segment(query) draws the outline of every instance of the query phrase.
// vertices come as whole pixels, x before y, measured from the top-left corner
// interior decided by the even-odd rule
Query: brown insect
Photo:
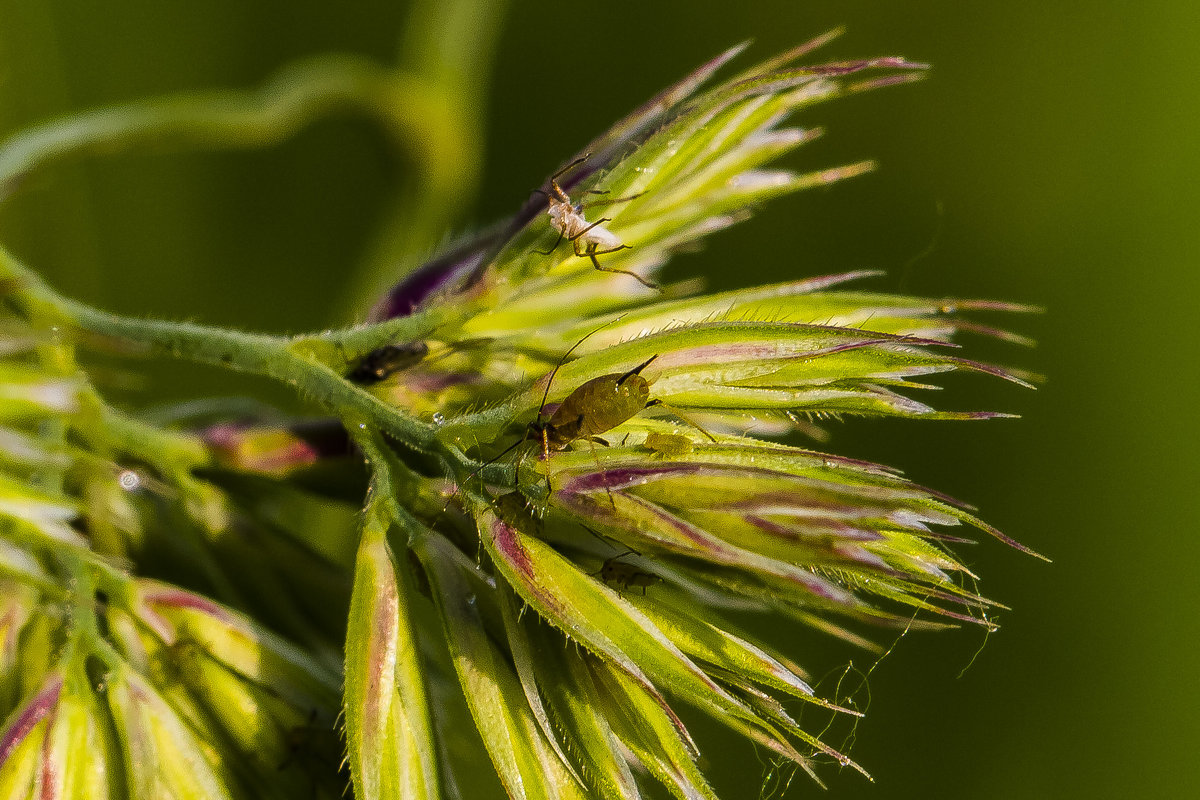
[[[548,251],[536,251],[544,255],[552,254],[565,238],[572,242],[575,256],[589,258],[596,270],[631,276],[648,288],[661,290],[658,285],[632,272],[601,265],[596,256],[631,248],[602,224],[612,220],[603,218],[594,222],[588,222],[583,213],[585,207],[583,203],[574,204],[559,184],[557,179],[591,156],[587,154],[569,163],[550,178],[550,191],[534,190],[548,197],[548,212],[552,225],[559,233],[558,239]],[[641,194],[627,197],[594,202],[588,205],[609,205],[634,199]],[[592,190],[592,194],[606,193]]]

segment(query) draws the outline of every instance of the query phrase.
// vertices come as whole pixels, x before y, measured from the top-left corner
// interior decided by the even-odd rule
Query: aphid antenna
[[[586,161],[593,155],[590,151],[576,158],[561,168],[551,176],[550,181],[553,184],[560,177],[578,165]]]
[[[567,358],[582,344],[597,333],[623,319],[626,314],[622,314],[594,329],[579,340],[565,352],[551,372],[548,379],[536,420],[540,423],[542,419],[544,410],[553,381],[558,371],[564,364]],[[622,378],[623,381],[636,372],[632,372]]]
[[[621,541],[602,533],[583,523],[579,523],[580,526],[598,540],[606,545],[618,549],[614,545],[626,547],[618,556],[614,556],[607,560],[622,557],[629,554],[641,555],[641,553],[629,547]]]
[[[640,556],[640,553],[632,549],[626,549],[626,550],[604,560],[599,570],[588,574],[593,577],[601,575],[606,565],[632,554]],[[592,529],[588,528],[589,532]]]
[[[540,404],[536,422],[540,425],[542,421],[545,406],[548,400],[548,394],[557,373],[574,350],[584,343],[587,339],[609,326],[621,320],[626,315],[622,314],[591,331],[579,340],[565,352],[551,372]],[[495,456],[482,464],[470,473],[461,485],[456,486],[455,491],[448,500],[447,505],[456,497],[462,485],[467,485],[486,468],[501,459],[529,439],[528,435],[518,440]],[[623,380],[636,372],[627,373]],[[644,363],[638,370],[645,367]]]
[[[579,209],[580,211],[590,208],[613,205],[631,201],[647,194],[646,190],[635,194],[619,198],[605,198],[586,203],[579,203]],[[609,194],[609,190],[588,190],[588,194],[604,195]]]
[[[486,467],[490,466],[528,440],[524,438],[515,442],[500,453],[482,464],[470,473],[464,481],[463,485],[469,484],[471,480],[482,472]],[[457,494],[458,490],[457,486],[455,492],[451,497],[451,501]]]
[[[570,203],[570,198],[557,182],[558,178],[591,157],[592,153],[587,153],[570,162],[555,173],[549,178],[549,182],[551,189],[549,192],[541,188],[535,188],[533,192],[564,203]]]

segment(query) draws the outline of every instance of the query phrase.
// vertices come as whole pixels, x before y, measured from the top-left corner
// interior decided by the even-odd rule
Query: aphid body
[[[588,257],[596,269],[601,271],[629,275],[647,287],[658,290],[659,286],[630,271],[602,266],[595,256],[616,252],[630,247],[602,224],[611,220],[604,218],[594,222],[588,222],[583,213],[584,207],[582,203],[575,204],[562,188],[557,180],[561,175],[586,159],[586,155],[567,165],[550,179],[550,191],[537,190],[546,195],[548,202],[547,212],[554,228],[560,235],[554,246],[543,254],[553,253],[564,237],[572,242],[574,254],[578,257]],[[602,201],[611,204],[634,199],[636,196]]]
[[[423,340],[399,344],[389,344],[372,351],[365,356],[346,377],[359,385],[371,385],[384,380],[394,374],[415,365],[425,358],[429,350],[428,346]]]
[[[636,565],[618,560],[623,556],[618,556],[604,561],[597,574],[605,583],[612,584],[627,590],[631,588],[640,588],[644,595],[646,588],[661,580],[658,576],[639,570]]]
[[[578,439],[608,445],[599,435],[621,425],[645,408],[661,404],[659,400],[649,400],[650,382],[640,374],[659,356],[654,355],[628,372],[603,375],[590,379],[574,389],[551,414],[549,419],[543,419],[551,387],[559,370],[573,351],[605,326],[601,326],[578,341],[565,353],[549,375],[536,418],[527,425],[525,436],[473,471],[467,478],[467,482],[489,465],[500,459],[526,441],[541,441],[541,459],[548,459],[551,451],[563,450]]]
[[[542,444],[542,458],[548,458],[551,450],[562,450],[576,440],[596,441],[607,445],[598,436],[626,422],[646,407],[658,404],[650,399],[650,382],[640,373],[658,357],[655,355],[633,369],[623,374],[614,373],[593,378],[580,385],[567,396],[547,421],[542,421],[540,411],[538,418],[530,424],[527,437],[539,439]]]
[[[549,197],[548,214],[555,229],[565,238],[575,243],[575,254],[579,256],[588,255],[594,260],[595,255],[618,251],[628,247],[613,233],[602,225],[603,220],[590,224],[584,216],[582,204],[573,205],[570,199],[556,182],[552,181],[552,193]]]
[[[646,434],[643,444],[657,456],[664,459],[690,454],[694,448],[694,442],[687,437],[679,434],[651,432]]]

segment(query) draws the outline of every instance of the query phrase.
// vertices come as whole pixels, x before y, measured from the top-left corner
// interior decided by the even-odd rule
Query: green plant
[[[65,298],[10,254],[0,250],[5,310],[0,378],[0,715],[0,792],[7,796],[340,797],[349,781],[360,798],[452,796],[481,739],[504,788],[513,797],[636,797],[655,779],[680,798],[714,797],[696,762],[698,750],[676,709],[687,704],[818,779],[819,761],[863,769],[796,720],[797,707],[845,718],[859,713],[813,691],[801,666],[738,628],[736,617],[754,611],[869,647],[863,626],[935,629],[957,623],[992,625],[944,527],[966,523],[1025,551],[954,501],[879,466],[769,440],[792,431],[819,437],[818,420],[849,415],[972,420],[1003,415],[939,410],[910,396],[922,376],[960,370],[1027,383],[1020,375],[955,355],[948,341],[961,330],[981,330],[963,312],[1028,310],[1015,304],[906,297],[840,289],[862,272],[703,296],[693,281],[658,284],[671,254],[745,218],[750,207],[782,194],[833,183],[869,170],[868,162],[801,174],[766,166],[820,134],[817,129],[779,127],[788,117],[834,97],[918,79],[925,68],[897,57],[799,66],[824,37],[703,89],[741,48],[714,59],[598,137],[546,188],[563,204],[551,220],[539,194],[511,219],[457,243],[401,281],[359,327],[286,337],[119,316]],[[351,60],[322,60],[286,71],[259,94],[183,98],[80,115],[17,134],[0,149],[0,185],[10,189],[47,158],[172,136],[242,147],[277,140],[333,104],[361,104],[397,132],[414,123],[405,111],[434,100],[401,74]],[[153,418],[109,405],[91,380],[95,348],[111,342],[280,380],[321,412],[308,419],[214,403],[203,412]],[[420,225],[444,224],[457,182],[443,157]],[[332,513],[348,523],[331,539],[311,520]],[[604,202],[603,210],[571,205],[585,196]],[[334,721],[344,713],[345,763]],[[563,232],[582,246],[552,247]]]

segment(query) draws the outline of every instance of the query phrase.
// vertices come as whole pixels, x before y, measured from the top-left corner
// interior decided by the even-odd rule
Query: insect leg
[[[561,243],[564,237],[564,234],[560,232],[558,238],[553,246],[549,250],[545,251],[535,250],[534,252],[544,255],[549,255],[553,253]]]
[[[667,404],[660,399],[653,399],[647,402],[644,408],[648,408],[658,406],[668,410],[682,421],[697,430],[714,443],[717,441],[711,433],[698,423],[684,414],[674,407]]]
[[[620,251],[626,249],[632,249],[632,246],[627,244],[623,244],[618,246],[603,250],[597,249],[592,250],[594,255],[603,255]]]
[[[644,195],[647,192],[639,192],[639,193],[620,198],[606,198],[583,204],[583,208],[588,208],[612,205],[631,201]],[[590,194],[607,194],[607,192],[601,192],[591,191]]]
[[[573,242],[577,242],[580,238],[590,231],[603,223],[612,221],[608,218],[602,218],[590,224],[569,239]],[[576,255],[584,255],[578,252],[578,246],[576,246]]]
[[[598,437],[586,437],[593,457],[601,471],[606,473],[603,466],[596,455],[594,441],[598,441],[607,446],[608,443]],[[616,511],[616,506],[611,489],[606,485],[605,487],[607,495],[614,512]]]
[[[595,245],[589,245],[586,250],[581,251],[578,238],[573,241],[575,255],[581,257],[588,256],[596,269],[603,272],[622,274],[632,277],[648,288],[658,291],[663,291],[659,285],[646,279],[631,271],[601,266],[596,257],[597,251]],[[628,244],[600,252],[603,254],[629,248]]]

